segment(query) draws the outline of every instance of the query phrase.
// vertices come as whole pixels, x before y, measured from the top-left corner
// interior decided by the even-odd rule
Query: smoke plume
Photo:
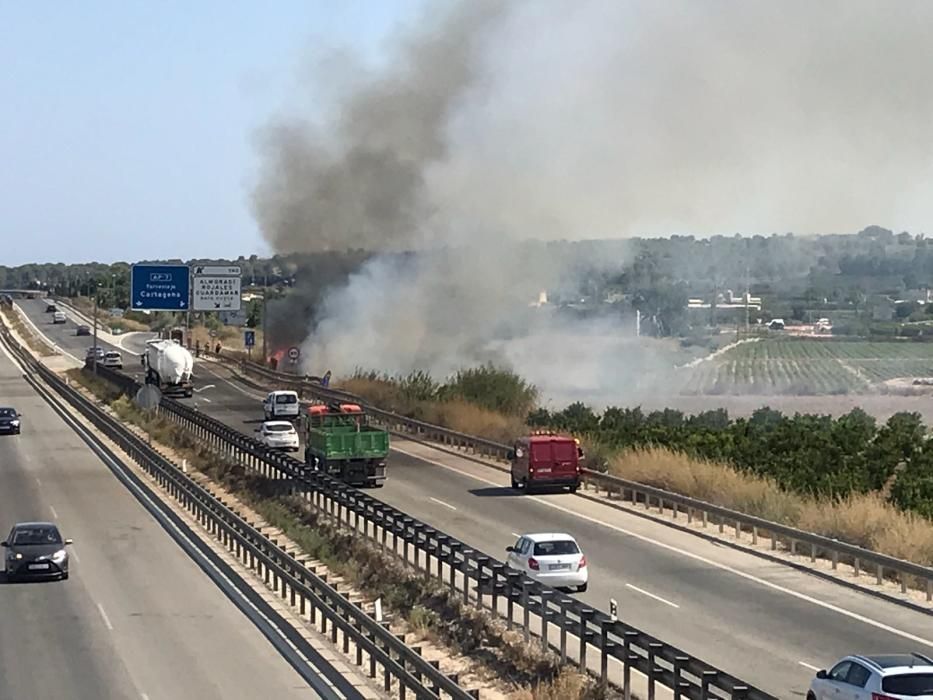
[[[533,254],[520,241],[688,233],[857,231],[865,222],[883,220],[918,231],[933,212],[929,198],[933,142],[933,89],[925,74],[933,56],[933,4],[917,1],[733,2],[493,1],[466,0],[424,13],[423,23],[397,37],[396,50],[384,69],[353,76],[314,120],[278,120],[260,138],[261,169],[252,204],[265,238],[280,252],[347,249],[426,251],[403,262],[378,256],[324,298],[303,354],[314,368],[346,372],[358,365],[395,371],[422,368],[438,372],[489,357],[512,359],[523,373],[544,378],[575,358],[531,351],[565,330],[527,312],[541,288],[573,287],[561,257]]]

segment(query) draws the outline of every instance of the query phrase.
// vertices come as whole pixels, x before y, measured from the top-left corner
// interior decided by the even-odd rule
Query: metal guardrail
[[[319,631],[323,634],[329,633],[335,646],[342,635],[344,653],[349,653],[350,642],[356,646],[356,665],[363,666],[363,653],[368,656],[371,676],[376,678],[376,665],[382,668],[385,692],[390,692],[394,678],[400,699],[406,698],[406,691],[412,692],[416,698],[430,699],[473,700],[478,697],[478,691],[469,691],[459,686],[456,677],[447,676],[383,625],[341,594],[294,557],[286,552],[149,446],[146,441],[103,412],[94,404],[23,350],[0,323],[0,331],[22,361],[35,370],[54,391],[75,408],[99,430],[123,449],[174,498],[181,503],[218,540],[244,564],[258,573],[282,598],[286,599],[314,624],[320,619]],[[126,388],[130,388],[137,383],[129,378],[99,369],[98,373]],[[297,485],[293,482],[286,487],[294,489]]]
[[[770,700],[774,697],[715,667],[615,618],[527,577],[498,560],[338,480],[313,471],[291,456],[270,450],[260,442],[178,401],[163,397],[160,412],[195,435],[202,442],[269,478],[283,478],[300,487],[300,492],[314,507],[446,584],[465,600],[504,616],[508,626],[518,625],[526,638],[537,637],[543,648],[553,648],[564,659],[572,656],[581,669],[589,670],[593,653],[598,654],[597,673],[603,683],[611,681],[631,690],[634,671],[645,677],[652,698],[658,685],[672,690],[675,698],[747,698],[751,700]],[[98,366],[97,374],[128,392],[135,392],[141,385],[133,378]],[[610,664],[622,676],[610,675]]]
[[[873,568],[878,586],[888,578],[895,577],[903,594],[911,587],[925,592],[927,601],[933,601],[933,568],[883,554],[832,538],[802,530],[679,494],[600,472],[586,469],[582,472],[584,481],[634,504],[641,502],[649,509],[653,503],[663,512],[667,507],[676,519],[682,512],[690,523],[695,517],[701,519],[704,527],[712,520],[722,533],[729,526],[737,537],[750,532],[753,545],[763,536],[771,539],[771,550],[777,550],[779,541],[793,554],[806,554],[814,562],[818,557],[831,560],[833,570],[837,569],[840,562],[852,564],[856,576]],[[326,389],[297,376],[272,371],[252,363],[238,363],[241,369],[277,382],[301,384],[303,392],[325,399],[352,399],[362,404],[367,412],[383,424],[400,432],[414,435],[421,439],[446,445],[505,462],[510,446],[413,419],[367,404],[361,397],[331,389]]]

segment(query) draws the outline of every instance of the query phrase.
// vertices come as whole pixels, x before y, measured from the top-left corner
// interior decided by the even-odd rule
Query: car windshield
[[[16,416],[16,411],[11,408],[0,408],[0,418],[12,418]]]
[[[18,528],[14,534],[12,544],[18,545],[61,544],[62,541],[59,533],[56,528],[48,527],[30,527],[26,528]]]
[[[565,555],[576,554],[580,551],[576,543],[571,540],[556,540],[551,541],[535,543],[534,552],[534,556]]]
[[[889,693],[897,695],[909,696],[933,695],[933,673],[927,672],[920,673],[910,673],[894,675],[883,678],[882,683],[882,689],[885,693]]]
[[[119,353],[115,352],[110,352],[106,353],[105,357],[109,359],[117,359],[120,357]]]
[[[275,401],[279,404],[293,404],[297,403],[297,396],[290,394],[282,394],[276,396]]]
[[[272,425],[266,425],[268,432],[293,432],[293,426],[289,425],[278,425],[274,424]]]

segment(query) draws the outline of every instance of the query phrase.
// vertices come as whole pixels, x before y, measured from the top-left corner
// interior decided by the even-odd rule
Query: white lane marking
[[[763,586],[831,611],[908,640],[933,648],[933,641],[896,628],[876,620],[826,602],[707,558],[627,529],[569,509],[536,497],[526,497],[545,506],[623,534],[694,560],[730,573]],[[502,487],[502,484],[473,475],[435,460],[394,447],[394,450],[414,458],[443,468],[461,475],[492,486]]]
[[[210,399],[206,397],[199,397],[199,400],[203,400],[204,402],[211,403],[211,399]]]
[[[102,618],[108,630],[113,631],[114,629],[102,605],[98,602],[97,607]]]
[[[215,384],[210,384],[203,387],[197,388],[192,389],[195,393],[199,393],[203,391],[208,389],[215,388]]]
[[[41,479],[37,476],[35,478],[37,485],[41,487],[42,485]]]
[[[674,608],[679,608],[680,606],[676,604],[650,592],[628,583],[624,585],[630,589],[670,606]]]
[[[819,667],[815,666],[803,661],[798,661],[798,664],[806,668],[815,672],[821,670]]]
[[[433,497],[429,497],[430,500],[434,502],[451,510],[457,511],[456,507],[441,500]]]
[[[74,559],[76,563],[80,564],[80,559],[78,556],[77,551],[72,548],[70,553],[70,557]]]
[[[149,700],[149,696],[145,693],[141,693],[140,696],[141,700]]]
[[[511,535],[517,538],[521,537],[520,533],[512,532]]]
[[[55,506],[50,505],[49,507],[54,519],[58,520],[59,517],[54,507]]]

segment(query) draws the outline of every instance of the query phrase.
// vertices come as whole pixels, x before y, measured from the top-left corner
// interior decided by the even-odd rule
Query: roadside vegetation
[[[5,305],[0,305],[0,312],[7,327],[13,329],[26,343],[32,351],[43,357],[48,357],[56,354],[43,339],[33,331],[31,327],[25,323],[21,315],[14,309]]]
[[[358,534],[337,526],[322,516],[301,499],[278,495],[276,482],[250,472],[197,442],[194,436],[167,419],[142,412],[115,387],[80,370],[70,370],[69,375],[125,421],[147,431],[154,444],[164,445],[188,460],[190,466],[238,497],[273,527],[279,529],[305,552],[371,599],[381,598],[387,610],[399,615],[409,633],[472,661],[483,671],[507,686],[506,697],[515,700],[598,700],[617,696],[552,653],[542,651],[537,641],[525,642],[520,631],[509,630],[500,618],[467,604],[439,581],[404,565]]]
[[[476,402],[471,395],[444,388],[458,385],[456,377],[442,384],[420,373],[399,378],[360,371],[338,385],[380,406],[408,416],[500,442],[508,442],[531,429],[552,429],[580,436],[586,447],[587,467],[842,540],[919,563],[933,565],[933,443],[927,443],[927,428],[916,413],[897,413],[882,425],[859,408],[839,418],[819,415],[787,415],[765,407],[747,418],[732,419],[724,409],[689,416],[671,409],[646,413],[638,409],[609,408],[600,415],[579,402],[555,413],[542,409],[519,412],[535,391],[510,372],[488,367],[477,370],[498,387],[499,397]],[[512,413],[492,409],[497,405],[513,406]]]
[[[375,405],[415,419],[447,427],[453,430],[494,440],[506,442],[525,431],[525,418],[534,407],[537,397],[537,390],[514,373],[488,365],[459,372],[444,382],[439,382],[423,372],[414,372],[406,376],[392,376],[372,371],[359,370],[352,376],[339,382],[337,388],[362,396]]]

